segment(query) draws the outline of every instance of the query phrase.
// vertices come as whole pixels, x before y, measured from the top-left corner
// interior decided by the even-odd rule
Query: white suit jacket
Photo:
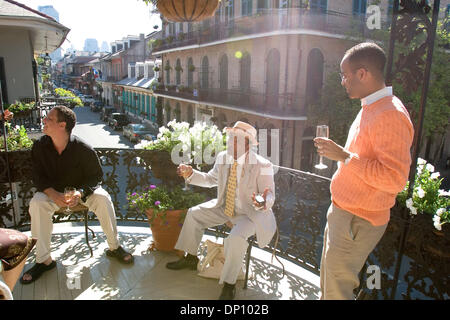
[[[268,187],[274,200],[275,198],[275,192],[273,166],[271,162],[250,150],[248,158],[243,168],[244,174],[240,179],[240,185],[239,189],[240,193],[235,196],[239,197],[242,208],[241,213],[246,214],[255,225],[258,246],[262,248],[269,244],[276,230],[276,221],[273,212],[271,208],[274,201],[267,202],[267,206],[266,210],[254,210],[252,199],[253,191],[255,194],[262,193]],[[230,168],[232,164],[232,157],[228,155],[225,150],[218,154],[213,168],[207,174],[193,169],[193,175],[188,178],[189,183],[195,185],[203,187],[217,187],[217,198],[201,204],[198,206],[209,209],[218,208],[224,206],[226,194],[226,186]]]

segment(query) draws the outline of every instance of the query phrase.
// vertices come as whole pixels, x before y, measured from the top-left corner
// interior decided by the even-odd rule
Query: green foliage
[[[76,106],[83,106],[83,104],[80,98],[78,97],[70,91],[62,88],[57,88],[54,90],[56,95],[59,97],[68,97],[68,103],[70,103]]]
[[[16,126],[15,128],[11,128],[11,123],[5,123],[8,132],[7,139],[7,143],[8,151],[13,151],[25,149],[29,149],[33,146],[33,142],[28,136],[26,130],[23,126]],[[0,151],[4,151],[4,139],[2,135],[0,138]]]
[[[197,193],[191,190],[187,191],[182,190],[179,185],[171,190],[163,185],[160,186],[150,185],[141,192],[128,193],[127,199],[130,207],[135,208],[144,213],[148,209],[153,209],[153,214],[149,220],[150,226],[158,215],[164,222],[165,220],[167,210],[176,210],[187,209],[197,205],[205,201],[206,197],[202,193]],[[185,215],[182,215],[179,222],[181,225],[184,221]]]
[[[18,114],[23,113],[29,111],[34,108],[36,102],[24,103],[16,101],[15,102],[15,103],[8,105],[5,106],[5,109],[7,109],[15,114],[15,116],[20,115]]]

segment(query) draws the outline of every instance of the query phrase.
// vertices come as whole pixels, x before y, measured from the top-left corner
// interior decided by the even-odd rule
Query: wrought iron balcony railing
[[[393,279],[394,268],[400,263],[398,259],[401,231],[409,221],[405,217],[405,212],[395,206],[391,212],[391,219],[384,237],[370,256],[365,266],[378,266],[381,270],[381,287],[368,290],[366,280],[371,274],[364,269],[361,273],[361,289],[368,297],[376,299],[389,299],[393,288],[398,286],[396,299],[448,299],[450,285],[449,281],[450,261],[447,248],[450,244],[449,234],[436,235],[433,231],[431,216],[419,215],[410,226],[411,231],[406,238],[403,266],[398,279]],[[280,233],[280,241],[276,249],[277,255],[289,260],[314,273],[319,274],[320,263],[327,209],[330,203],[329,179],[305,172],[279,167],[275,175],[276,201],[273,207]],[[115,207],[117,220],[147,221],[144,214],[128,207],[126,197],[127,192],[139,191],[148,185],[161,183],[154,176],[147,160],[146,150],[98,148],[97,152],[100,158],[104,173],[103,187],[110,193]],[[5,164],[5,153],[0,153],[0,226],[27,229],[30,225],[28,210],[29,202],[33,195],[34,189],[31,180],[31,156],[29,151],[10,152],[10,161],[16,202],[11,203]],[[197,188],[198,191],[207,192],[208,197],[214,197],[215,190]],[[265,249],[271,251],[276,244],[273,240]],[[71,214],[69,221],[79,221],[80,217]],[[16,209],[16,216],[12,212],[13,204]],[[216,229],[209,232],[220,232]],[[91,215],[90,219],[96,218]]]
[[[163,87],[155,88],[154,93],[157,95],[162,95],[181,98],[209,104],[217,104],[235,110],[240,110],[244,112],[249,112],[272,117],[278,117],[287,119],[292,118],[306,117],[305,109],[300,106],[302,106],[302,98],[294,96],[292,93],[282,94],[263,94],[258,92],[254,89],[250,88],[246,90],[240,88],[226,89],[213,88],[203,89],[184,88],[181,91],[174,86]]]
[[[344,36],[355,36],[365,38],[372,38],[376,39],[377,33],[367,27],[365,15],[351,14],[346,14],[334,11],[317,11],[300,8],[290,8],[288,9],[262,9],[257,13],[253,15],[240,17],[223,22],[216,22],[215,18],[211,18],[199,26],[199,30],[183,33],[176,35],[170,35],[161,41],[161,44],[153,49],[154,54],[159,52],[181,47],[204,44],[229,39],[245,36],[285,32],[294,32],[309,30]],[[383,22],[383,26],[389,22]]]

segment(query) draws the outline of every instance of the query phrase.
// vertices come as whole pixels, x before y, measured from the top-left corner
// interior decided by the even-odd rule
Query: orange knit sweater
[[[414,130],[408,112],[399,99],[394,96],[387,96],[369,105],[362,107],[350,129],[345,149],[354,154],[347,166],[339,161],[338,168],[332,179],[331,186],[332,201],[338,207],[367,220],[374,226],[385,225],[390,219],[390,209],[395,203],[396,195],[405,187],[408,177],[411,160],[410,150],[414,134]]]

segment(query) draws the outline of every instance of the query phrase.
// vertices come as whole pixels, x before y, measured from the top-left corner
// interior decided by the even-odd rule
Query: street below
[[[94,148],[134,148],[134,144],[122,135],[122,130],[115,131],[100,119],[100,113],[92,112],[89,107],[76,107],[73,109],[77,117],[77,123],[72,133],[80,138],[89,144]]]

